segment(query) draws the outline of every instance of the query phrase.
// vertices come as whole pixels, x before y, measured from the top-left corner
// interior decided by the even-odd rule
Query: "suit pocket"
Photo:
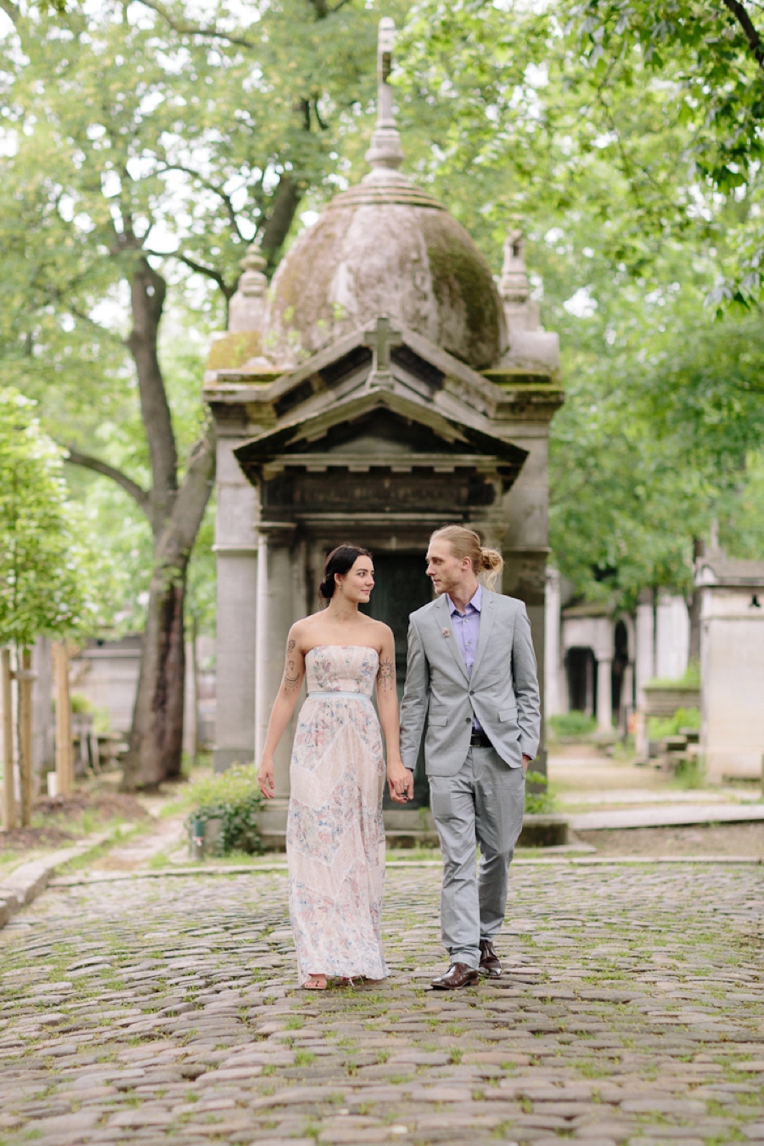
[[[430,714],[428,716],[428,725],[438,727],[445,727],[448,723],[448,718],[446,715]]]
[[[498,716],[499,722],[508,722],[517,720],[517,706],[512,706],[499,712]]]
[[[448,785],[449,778],[439,777],[430,777],[430,806],[433,817],[437,820],[450,818],[453,813],[453,803],[452,794]]]

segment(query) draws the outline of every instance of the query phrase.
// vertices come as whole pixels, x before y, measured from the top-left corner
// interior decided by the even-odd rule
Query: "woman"
[[[291,791],[287,826],[290,908],[301,985],[311,990],[325,990],[328,977],[383,979],[386,973],[380,933],[385,843],[381,808],[385,773],[380,724],[387,744],[387,777],[392,800],[404,803],[413,791],[413,782],[400,757],[394,643],[391,628],[360,613],[357,606],[368,602],[374,583],[373,561],[367,550],[342,544],[328,556],[319,593],[328,606],[292,626],[288,636],[284,676],[272,711],[259,776],[260,790],[267,799],[274,795],[274,753],[294,711],[303,678],[307,674],[308,695],[299,716],[290,766]],[[376,680],[379,720],[370,700]]]

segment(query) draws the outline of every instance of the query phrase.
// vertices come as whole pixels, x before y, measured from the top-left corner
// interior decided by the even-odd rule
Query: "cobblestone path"
[[[510,964],[505,979],[449,996],[427,990],[430,977],[444,965],[438,938],[438,872],[429,867],[395,870],[388,875],[385,924],[392,975],[385,984],[312,993],[296,990],[283,874],[225,877],[137,879],[51,889],[0,935],[0,1143],[52,1146],[111,1143],[214,1146],[215,1142],[306,1145],[316,1142],[488,1143],[496,1140],[542,1146],[573,1140],[591,1146],[694,1146],[764,1140],[764,881],[757,867],[688,864],[574,868],[559,864],[514,871],[511,920],[499,946]]]

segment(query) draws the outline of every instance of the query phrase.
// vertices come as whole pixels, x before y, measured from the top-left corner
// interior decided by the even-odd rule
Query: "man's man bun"
[[[483,547],[479,533],[465,526],[454,524],[436,530],[431,536],[431,541],[437,538],[448,541],[451,546],[453,554],[460,560],[467,558],[471,560],[474,572],[486,587],[491,588],[499,577],[504,567],[504,560],[498,550]]]

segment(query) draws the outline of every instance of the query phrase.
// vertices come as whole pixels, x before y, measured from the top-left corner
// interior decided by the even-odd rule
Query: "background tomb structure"
[[[551,565],[547,570],[546,615],[545,629],[546,651],[545,706],[547,717],[578,711],[597,718],[598,732],[611,735],[634,712],[636,721],[638,755],[647,753],[646,710],[649,705],[646,688],[657,680],[680,682],[690,666],[691,631],[688,602],[682,595],[662,589],[642,591],[633,612],[609,602],[582,602],[576,598],[571,585]]]
[[[474,527],[504,554],[506,566],[500,591],[522,598],[528,607],[542,679],[544,664],[544,611],[548,536],[547,445],[550,420],[562,401],[557,336],[540,327],[537,307],[530,297],[521,233],[509,234],[499,284],[469,235],[438,201],[399,172],[403,156],[388,83],[394,34],[392,20],[380,21],[378,119],[367,157],[371,170],[359,184],[336,196],[290,249],[266,292],[265,262],[255,244],[248,251],[227,331],[213,341],[203,390],[217,428],[217,686],[216,771],[261,756],[270,709],[281,678],[289,625],[318,607],[317,589],[327,551],[346,540],[372,549],[378,578],[369,611],[393,627],[400,691],[404,679],[408,614],[432,598],[423,560],[430,534],[438,526],[457,521]],[[276,762],[276,796],[270,817],[285,820],[292,727],[282,741]],[[426,787],[419,763],[415,806],[426,802]]]
[[[764,779],[764,560],[732,560],[718,548],[700,556],[696,564],[696,590],[700,593],[701,715],[700,754],[707,780],[716,783],[726,779],[749,780]]]

